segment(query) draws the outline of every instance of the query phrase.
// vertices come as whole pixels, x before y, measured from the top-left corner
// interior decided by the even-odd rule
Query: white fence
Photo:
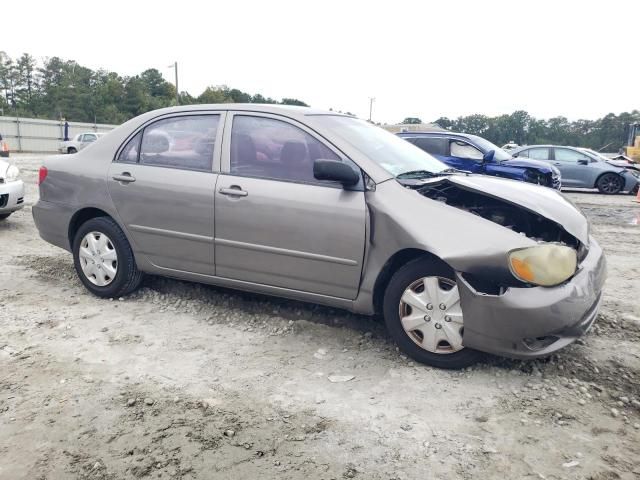
[[[64,137],[64,121],[50,120],[5,116],[0,116],[0,135],[8,144],[10,151],[17,152],[56,152],[60,143]],[[68,137],[73,138],[77,133],[90,132],[106,132],[116,127],[117,125],[98,124],[74,122],[68,122],[69,126]]]

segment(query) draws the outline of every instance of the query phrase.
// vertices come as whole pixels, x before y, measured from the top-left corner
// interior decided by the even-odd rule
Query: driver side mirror
[[[318,180],[322,180],[335,181],[340,183],[344,186],[355,186],[360,180],[360,176],[352,167],[345,163],[337,160],[318,159],[314,161],[313,169],[314,177]]]
[[[589,160],[585,159],[580,159],[576,162],[580,165],[587,165],[589,164]]]
[[[484,154],[483,157],[483,161],[488,162],[489,162],[493,161],[495,154],[495,150],[490,150]]]

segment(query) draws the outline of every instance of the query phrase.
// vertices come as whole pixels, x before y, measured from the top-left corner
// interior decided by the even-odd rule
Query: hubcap
[[[101,287],[109,285],[114,279],[116,275],[118,266],[116,250],[110,239],[103,233],[94,231],[85,235],[80,244],[79,257],[81,268],[86,278],[95,285]]]
[[[426,277],[418,280],[409,285],[402,295],[399,306],[400,320],[405,331],[412,340],[420,347],[430,352],[440,354],[447,354],[456,352],[464,348],[462,344],[463,330],[463,318],[459,295],[459,291],[455,281],[441,277]],[[435,304],[438,308],[432,308]]]
[[[617,178],[613,176],[608,176],[603,179],[602,185],[602,189],[606,192],[610,193],[618,191],[620,188],[620,179]]]

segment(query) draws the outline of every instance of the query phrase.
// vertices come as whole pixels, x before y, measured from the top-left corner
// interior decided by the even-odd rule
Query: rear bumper
[[[24,183],[19,179],[18,181],[0,184],[0,214],[12,213],[24,207]]]
[[[503,295],[489,295],[477,291],[459,274],[457,279],[461,297],[461,304],[465,317],[464,346],[485,352],[513,358],[534,358],[548,355],[566,346],[588,331],[597,316],[602,299],[602,289],[606,276],[606,261],[601,248],[595,240],[591,239],[588,253],[575,276],[565,284],[555,287],[509,288]]]
[[[44,240],[54,245],[69,251],[71,250],[68,237],[68,230],[71,219],[73,215],[73,210],[70,206],[59,204],[55,204],[40,200],[32,207],[32,214],[40,236]]]

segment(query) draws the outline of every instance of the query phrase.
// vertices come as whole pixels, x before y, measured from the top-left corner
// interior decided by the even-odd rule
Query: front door
[[[588,166],[591,160],[587,155],[571,149],[558,147],[554,147],[554,164],[561,171],[562,179],[562,186],[568,186],[593,188],[597,175],[597,170]]]
[[[135,244],[138,252],[146,256],[151,263],[164,269],[210,275],[214,274],[213,242],[214,232],[214,190],[218,174],[214,172],[214,158],[219,157],[222,123],[221,114],[194,114],[167,117],[150,124],[136,134],[119,153],[118,160],[111,164],[108,180],[109,191],[118,213]]]
[[[476,173],[484,173],[484,166],[483,153],[479,149],[465,141],[458,139],[450,139],[447,155],[443,160],[444,162],[453,167],[460,170]]]
[[[218,179],[215,196],[215,238],[216,276],[346,299],[354,299],[358,294],[365,244],[365,203],[362,185],[348,191],[335,182],[317,181],[313,176],[313,161],[318,158],[348,161],[304,126],[282,117],[258,114],[230,113],[225,131],[222,173]]]

